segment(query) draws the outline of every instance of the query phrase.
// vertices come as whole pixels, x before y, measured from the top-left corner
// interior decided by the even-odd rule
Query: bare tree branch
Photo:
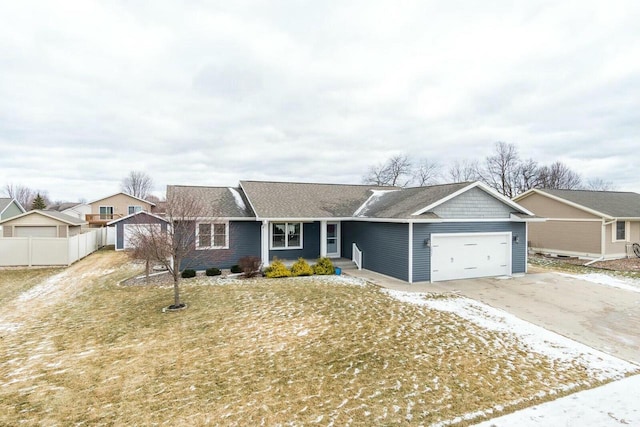
[[[466,160],[460,161],[456,160],[449,166],[448,173],[448,177],[451,182],[462,182],[475,181],[479,179],[479,172],[478,174],[479,167],[477,162],[471,162]]]
[[[424,186],[437,184],[439,180],[440,172],[440,166],[438,163],[430,161],[427,159],[423,159],[416,168],[413,173],[413,181],[415,185],[420,186]]]
[[[585,186],[585,189],[593,191],[611,191],[616,189],[616,186],[610,181],[606,181],[601,178],[593,178],[588,180]]]
[[[568,166],[561,162],[557,161],[549,166],[544,166],[539,169],[539,184],[542,188],[553,189],[578,189],[582,187],[582,180],[579,174],[571,170]]]
[[[410,183],[412,176],[411,163],[407,155],[397,155],[388,159],[385,163],[370,167],[368,173],[363,178],[363,183],[380,186],[406,186]]]
[[[121,186],[121,190],[126,193],[141,199],[146,199],[146,198],[153,187],[153,181],[149,175],[141,171],[130,171],[128,175],[123,180]]]

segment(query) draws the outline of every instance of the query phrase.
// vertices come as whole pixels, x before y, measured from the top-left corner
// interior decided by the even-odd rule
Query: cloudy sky
[[[0,6],[0,186],[11,182],[47,191],[53,200],[93,199],[118,191],[122,178],[131,170],[143,170],[153,177],[158,193],[168,184],[235,185],[239,179],[256,179],[359,183],[367,168],[401,152],[447,164],[457,159],[481,159],[491,153],[496,140],[516,144],[521,156],[542,162],[563,161],[586,178],[599,177],[613,182],[619,190],[640,191],[640,2],[636,1],[314,1],[38,1],[4,1]]]

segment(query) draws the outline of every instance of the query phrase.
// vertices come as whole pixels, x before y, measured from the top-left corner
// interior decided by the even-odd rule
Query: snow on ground
[[[465,297],[428,298],[428,294],[407,292],[392,290],[385,290],[390,296],[405,302],[426,306],[433,309],[454,313],[479,326],[494,331],[510,333],[521,342],[534,351],[552,358],[567,361],[579,360],[590,370],[591,375],[599,380],[604,380],[623,377],[628,373],[639,369],[637,365],[622,360],[518,318],[506,312]]]
[[[558,273],[560,276],[569,277],[595,283],[631,291],[640,293],[640,280],[631,278],[616,277],[606,274],[600,273],[578,274],[577,275],[562,273]]]
[[[549,402],[496,418],[477,424],[476,427],[509,427],[513,426],[524,427],[557,426],[601,427],[626,425],[633,426],[640,426],[640,405],[637,400],[640,393],[640,374],[593,389],[577,393]]]
[[[505,312],[468,298],[455,296],[443,298],[430,298],[429,294],[406,292],[391,290],[384,290],[389,295],[401,301],[426,306],[433,309],[454,313],[469,321],[487,329],[511,334],[532,351],[542,354],[557,360],[569,361],[574,360],[579,361],[586,366],[592,377],[602,380],[623,378],[630,373],[638,370],[639,366],[614,357],[525,321]],[[478,424],[483,427],[524,426],[548,426],[559,425],[593,427],[597,426],[640,425],[640,404],[637,398],[640,392],[640,374],[598,388],[578,393]],[[442,424],[445,425],[473,418],[482,414],[466,414],[466,415]],[[487,410],[484,414],[495,414],[495,411]]]

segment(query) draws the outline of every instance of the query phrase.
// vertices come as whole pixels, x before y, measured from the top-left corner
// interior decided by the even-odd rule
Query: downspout
[[[601,256],[598,258],[588,262],[583,265],[585,266],[589,266],[594,263],[597,262],[604,260],[605,256],[605,250],[606,230],[606,226],[612,224],[616,222],[616,220],[612,220],[606,223],[604,219],[602,220],[601,239]]]

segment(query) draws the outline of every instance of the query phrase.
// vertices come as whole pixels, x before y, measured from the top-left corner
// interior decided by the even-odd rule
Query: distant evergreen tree
[[[44,210],[42,209],[46,209],[46,204],[44,200],[39,193],[38,193],[35,199],[33,200],[32,205],[32,210],[39,209]]]

